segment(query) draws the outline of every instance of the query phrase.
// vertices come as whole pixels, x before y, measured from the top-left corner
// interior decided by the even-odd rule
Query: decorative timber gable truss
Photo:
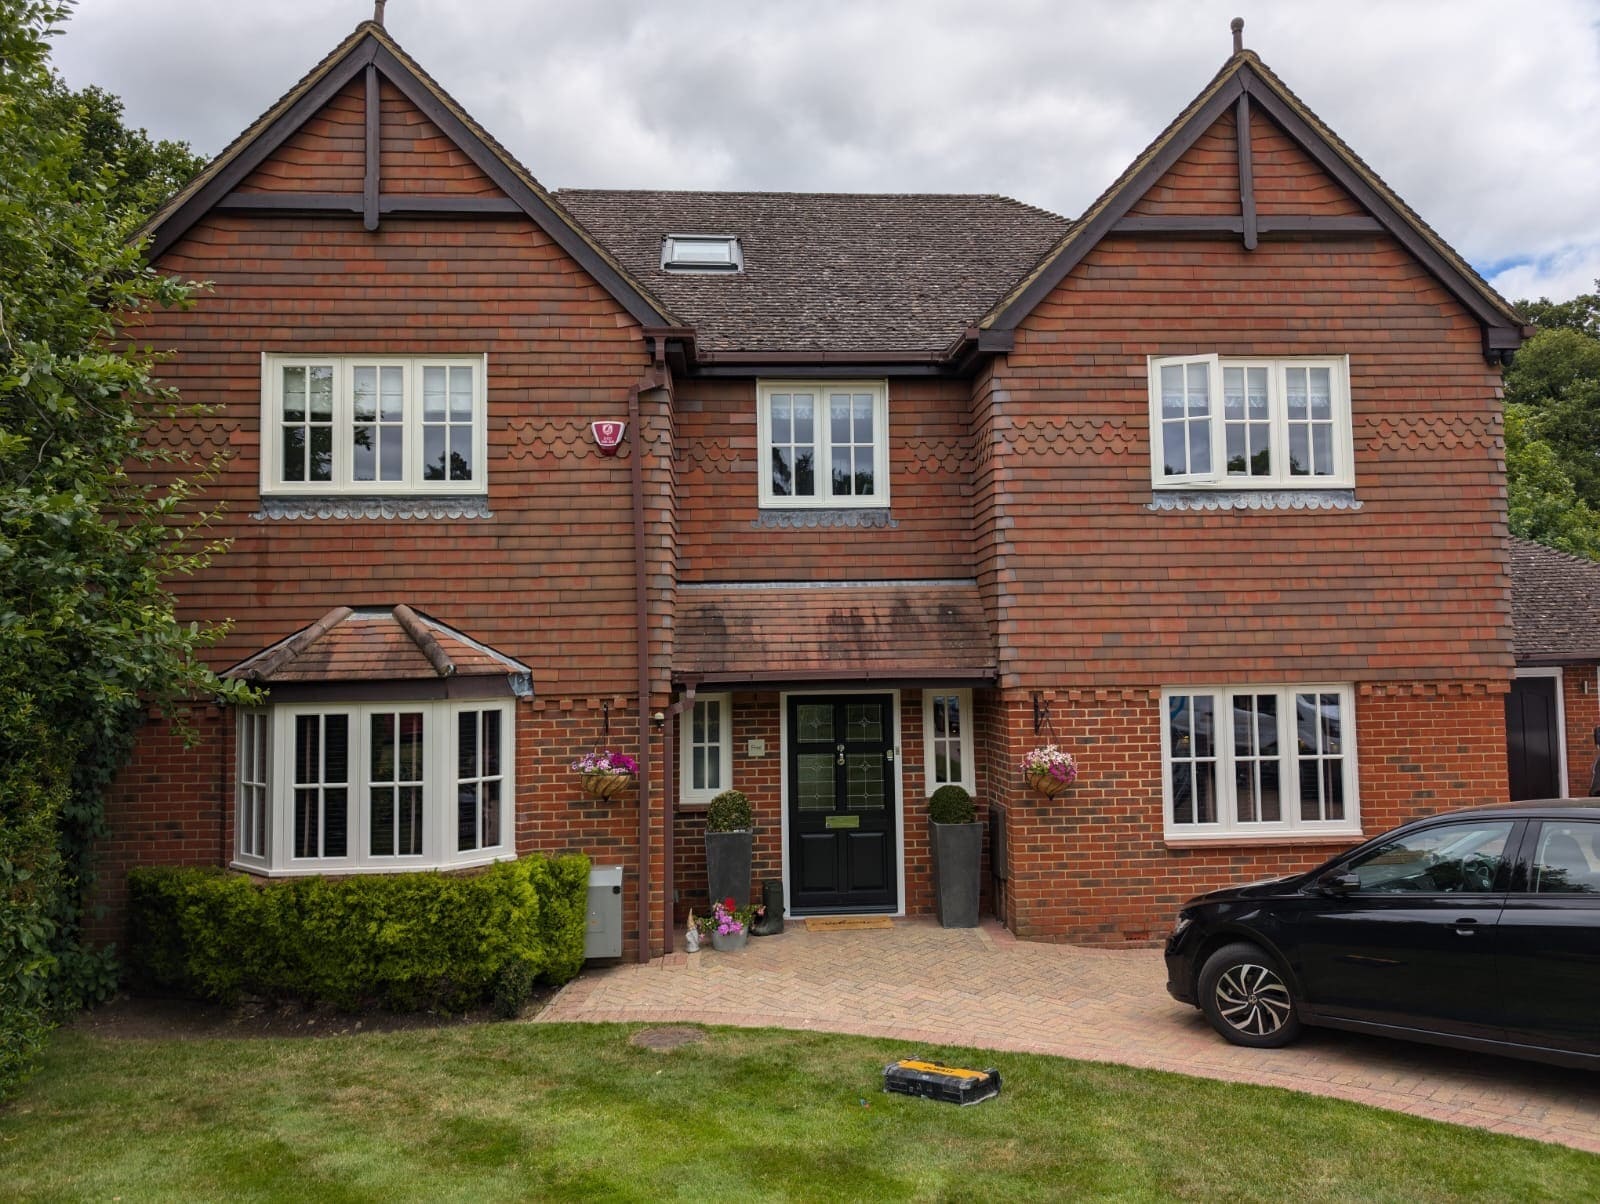
[[[569,215],[515,158],[482,129],[375,21],[364,22],[150,219],[137,237],[149,239],[147,255],[155,261],[210,211],[277,215],[359,216],[366,231],[377,231],[386,216],[426,216],[444,219],[526,214],[651,335],[686,334],[680,322]],[[363,82],[365,107],[363,188],[359,193],[308,191],[237,191],[241,183],[331,100],[358,78]],[[381,130],[380,78],[395,87],[498,187],[502,195],[474,196],[384,192],[380,163]]]
[[[1504,363],[1527,335],[1523,318],[1454,251],[1253,53],[1241,46],[1240,29],[1235,28],[1235,52],[1210,84],[1094,203],[1032,271],[1003,297],[977,325],[985,344],[1006,349],[1017,327],[1107,235],[1183,238],[1238,234],[1246,250],[1254,250],[1262,239],[1299,236],[1344,238],[1386,233],[1395,238],[1473,315],[1482,327],[1484,355],[1492,363]],[[1367,211],[1362,215],[1259,215],[1256,210],[1250,130],[1253,113],[1268,116]],[[1235,121],[1240,204],[1238,214],[1135,216],[1129,211],[1219,119],[1232,110]]]

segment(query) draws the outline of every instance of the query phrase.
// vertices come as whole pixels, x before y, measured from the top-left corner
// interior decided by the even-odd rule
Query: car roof
[[[1484,815],[1503,815],[1522,818],[1533,818],[1554,815],[1566,818],[1600,819],[1600,798],[1527,800],[1500,803],[1441,813],[1414,821],[1425,822],[1429,820]]]

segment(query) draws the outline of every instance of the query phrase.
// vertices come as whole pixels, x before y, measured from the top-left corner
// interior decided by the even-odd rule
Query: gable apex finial
[[[380,28],[384,26],[384,12],[387,0],[375,0],[374,8],[373,23],[379,26]]]
[[[1230,25],[1233,41],[1233,53],[1238,54],[1244,49],[1243,38],[1244,18],[1236,17],[1231,20]],[[382,0],[379,1],[381,11]]]

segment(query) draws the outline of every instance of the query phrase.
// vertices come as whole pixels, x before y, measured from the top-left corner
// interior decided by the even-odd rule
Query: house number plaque
[[[855,829],[860,827],[860,817],[856,815],[834,815],[825,816],[825,828],[830,829]]]

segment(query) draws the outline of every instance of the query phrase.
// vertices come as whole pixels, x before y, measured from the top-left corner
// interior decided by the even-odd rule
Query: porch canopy
[[[978,686],[995,683],[998,659],[974,580],[881,582],[791,582],[681,585],[673,662],[673,680],[703,688],[814,683],[831,681]]]
[[[530,695],[532,674],[527,666],[406,605],[377,608],[335,607],[315,622],[225,670],[221,676],[270,687],[273,702],[326,694],[330,686],[351,700],[371,700],[394,696],[415,699]]]

